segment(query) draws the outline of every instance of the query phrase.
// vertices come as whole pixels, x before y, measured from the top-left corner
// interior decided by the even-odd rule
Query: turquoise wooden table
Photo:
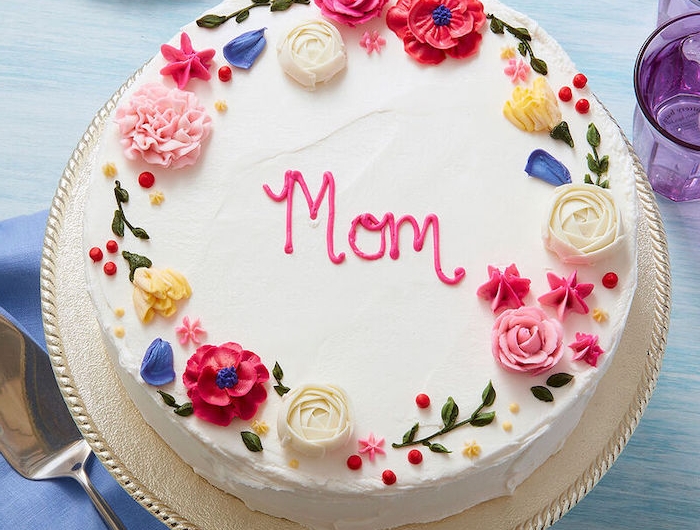
[[[2,136],[0,143],[0,220],[48,209],[67,160],[93,117],[115,90],[170,37],[185,23],[197,17],[214,0],[36,0],[32,2],[5,0],[0,4],[0,26],[2,33],[0,72],[0,112]],[[559,530],[600,529],[623,530],[700,529],[700,301],[700,284],[695,277],[700,268],[700,202],[677,204],[659,198],[659,205],[667,232],[673,281],[673,306],[667,347],[658,386],[641,422],[621,456],[593,490],[554,527]],[[508,0],[509,5],[529,14],[560,42],[588,78],[592,88],[631,138],[634,101],[632,74],[635,55],[656,21],[656,0],[592,2],[564,2],[560,0]],[[85,511],[78,519],[55,519],[51,489],[44,496],[21,503],[4,491],[0,496],[0,528],[27,528],[28,511],[45,510],[49,528],[102,528],[100,522]],[[130,529],[142,529],[144,524],[124,511],[141,509],[111,489],[105,495],[119,505]],[[4,459],[0,464],[0,479],[13,479]],[[22,479],[15,480],[13,488],[22,489]],[[70,513],[71,506],[61,506],[62,511]]]

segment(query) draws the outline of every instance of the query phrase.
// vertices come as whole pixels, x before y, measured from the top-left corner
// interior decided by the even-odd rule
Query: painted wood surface
[[[0,4],[1,53],[0,68],[0,220],[49,208],[62,169],[95,113],[132,72],[146,61],[176,30],[216,2],[210,0],[37,0],[33,1],[3,0]],[[676,204],[661,198],[659,203],[668,236],[673,278],[673,305],[668,345],[658,386],[639,427],[616,463],[589,495],[554,526],[559,530],[600,529],[621,530],[700,529],[700,286],[693,278],[700,268],[700,202]],[[635,56],[656,22],[656,0],[592,2],[567,2],[560,0],[509,0],[507,4],[530,15],[558,40],[589,79],[592,88],[631,138],[634,101],[632,78]]]

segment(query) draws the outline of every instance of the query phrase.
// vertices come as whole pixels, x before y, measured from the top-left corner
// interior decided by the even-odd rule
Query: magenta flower
[[[219,346],[205,345],[198,348],[188,361],[183,377],[189,399],[191,399],[195,416],[212,423],[223,426],[229,425],[234,418],[238,417],[244,420],[249,420],[255,415],[259,406],[267,397],[267,392],[263,384],[269,379],[269,372],[256,354],[243,348],[238,344],[229,342]]]
[[[382,11],[388,0],[315,0],[316,5],[320,8],[323,16],[336,22],[353,27],[363,24],[372,19],[380,16]]]
[[[490,265],[488,267],[489,281],[480,286],[477,291],[477,296],[485,300],[491,300],[491,309],[495,314],[505,309],[514,309],[524,305],[523,299],[529,293],[531,280],[526,278],[521,278],[518,269],[514,263],[507,267],[503,273],[497,268]]]
[[[362,454],[367,453],[371,462],[375,459],[375,454],[380,454],[382,455],[386,453],[382,448],[385,442],[384,438],[379,438],[377,439],[373,433],[370,433],[367,439],[359,439],[358,442],[360,446],[359,451]]]
[[[541,304],[548,306],[556,307],[558,318],[563,321],[566,315],[571,311],[582,314],[587,314],[589,309],[584,299],[592,293],[594,285],[590,283],[577,283],[577,271],[574,271],[568,278],[564,277],[560,277],[551,272],[547,273],[547,277],[551,291],[539,297],[538,300]]]
[[[161,45],[161,52],[163,57],[170,63],[160,70],[161,75],[170,75],[176,83],[179,89],[183,89],[187,84],[191,78],[199,78],[205,80],[209,80],[211,76],[209,72],[211,61],[215,53],[215,49],[208,49],[201,51],[195,51],[192,46],[191,41],[187,33],[183,32],[180,39],[180,47],[179,49],[167,44]]]
[[[576,340],[568,346],[574,351],[573,360],[582,360],[594,367],[597,366],[598,357],[606,352],[598,345],[598,336],[590,334],[576,332],[575,336]]]
[[[381,36],[377,30],[372,30],[371,32],[365,31],[361,38],[360,42],[360,46],[366,49],[367,53],[370,54],[375,51],[380,54],[382,47],[386,44],[386,40]]]
[[[504,73],[509,76],[514,84],[518,83],[519,81],[526,82],[530,72],[530,66],[521,58],[510,58],[508,65],[504,68]]]
[[[194,345],[200,345],[200,336],[206,334],[206,331],[201,327],[200,320],[196,318],[192,323],[187,315],[182,319],[182,325],[174,329],[179,337],[180,344],[184,345],[191,341]]]
[[[388,11],[386,21],[388,26],[404,43],[404,48],[407,53],[419,62],[426,64],[439,64],[448,56],[459,59],[467,58],[477,52],[482,39],[479,30],[484,26],[486,19],[482,4],[477,0],[400,0]]]

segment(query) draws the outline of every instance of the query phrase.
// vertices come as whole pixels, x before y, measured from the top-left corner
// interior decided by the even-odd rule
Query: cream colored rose
[[[558,106],[557,98],[544,77],[538,77],[533,83],[531,88],[516,86],[513,91],[511,99],[504,104],[503,112],[507,119],[517,127],[527,132],[549,131],[562,121],[561,111]]]
[[[161,270],[153,268],[139,267],[134,271],[133,284],[134,288],[132,298],[136,312],[141,321],[147,323],[157,314],[167,317],[173,315],[177,310],[176,302],[191,295],[191,287],[183,275],[170,269]]]
[[[353,424],[347,396],[344,391],[334,385],[308,384],[294,389],[284,397],[284,403],[278,415],[278,435],[283,445],[288,445],[309,457],[322,457],[326,452],[345,445],[352,433]]]
[[[546,247],[556,253],[564,263],[581,264],[590,264],[614,247],[621,237],[622,229],[619,211],[610,192],[598,186],[590,184],[566,184],[556,188],[546,222],[543,228],[543,236]]]
[[[283,69],[288,75],[307,88],[314,89],[318,83],[326,82],[346,67],[346,52],[341,35],[333,25],[325,21],[317,20],[300,24],[290,31],[278,44],[278,59]]]

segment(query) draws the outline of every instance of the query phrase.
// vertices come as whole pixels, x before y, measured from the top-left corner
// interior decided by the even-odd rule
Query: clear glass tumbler
[[[637,102],[634,118],[633,142],[635,149],[647,172],[651,185],[655,191],[675,201],[700,199],[700,11],[670,20],[653,32],[642,47],[635,64],[634,83]]]
[[[658,5],[658,10],[657,25],[660,25],[673,18],[695,11],[700,11],[700,0],[659,0]]]

